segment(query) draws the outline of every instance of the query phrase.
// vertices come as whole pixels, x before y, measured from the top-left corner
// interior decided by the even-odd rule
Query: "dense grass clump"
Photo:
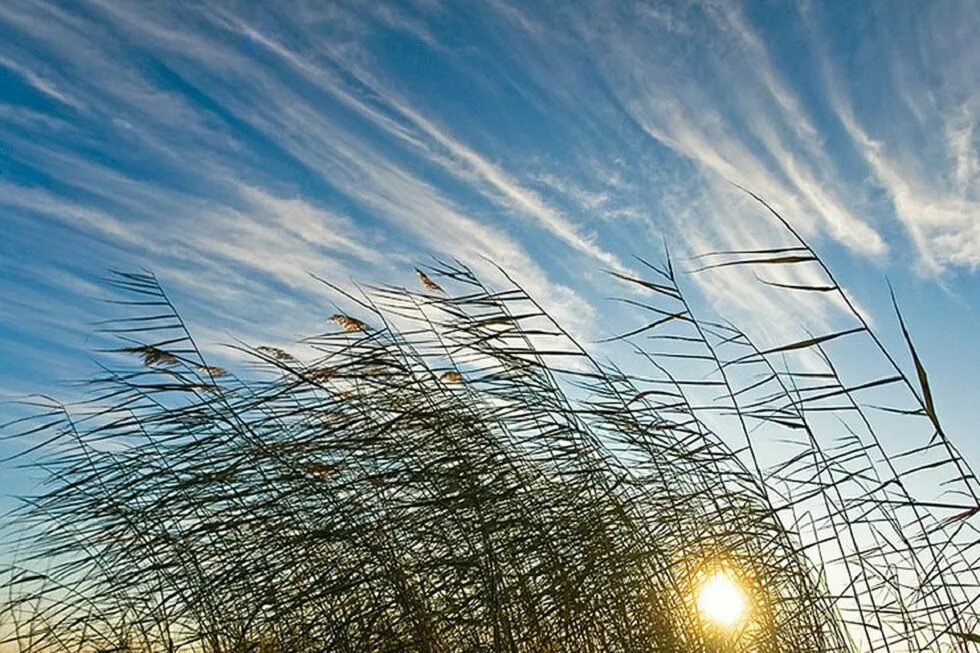
[[[350,314],[335,314],[329,332],[304,340],[304,355],[271,346],[236,345],[256,366],[237,376],[207,363],[153,275],[120,273],[113,280],[137,313],[112,325],[129,360],[106,369],[91,403],[68,410],[57,405],[14,429],[43,443],[50,486],[21,513],[21,559],[8,571],[4,627],[24,651],[302,651],[743,651],[960,650],[977,641],[976,479],[938,424],[923,366],[912,349],[915,376],[908,378],[854,309],[852,327],[762,349],[735,327],[695,316],[669,263],[643,265],[649,278],[619,277],[637,292],[628,299],[648,320],[614,338],[637,349],[630,373],[596,360],[515,283],[489,289],[464,266],[439,264],[418,273],[421,290],[379,286],[346,298]],[[798,238],[786,247],[706,255],[703,266],[812,266],[825,280],[819,285],[771,283],[784,291],[832,294],[852,306],[813,251]],[[700,583],[719,570],[735,579],[749,600],[746,617],[730,628],[711,623],[695,605]],[[886,372],[869,379],[844,379],[831,353],[844,340],[872,348]]]

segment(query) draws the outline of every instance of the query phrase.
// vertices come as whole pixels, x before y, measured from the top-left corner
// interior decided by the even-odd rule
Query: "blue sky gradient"
[[[41,392],[73,400],[84,391],[73,383],[96,370],[91,351],[103,345],[92,324],[115,313],[101,280],[109,269],[153,269],[217,362],[235,366],[234,354],[218,346],[235,338],[281,346],[323,328],[332,296],[310,273],[350,286],[355,280],[412,283],[411,266],[432,256],[454,256],[493,278],[491,261],[504,267],[579,337],[591,343],[620,330],[626,313],[606,298],[627,292],[604,272],[636,270],[635,255],[659,260],[666,240],[678,261],[709,249],[772,246],[785,242],[764,210],[731,185],[734,181],[764,196],[820,250],[888,343],[900,343],[884,280],[892,282],[928,367],[950,435],[977,461],[980,295],[980,5],[972,1],[932,3],[649,3],[369,2],[213,3],[24,0],[0,5],[0,399]],[[773,342],[804,328],[832,328],[841,306],[801,293],[772,293],[740,268],[686,278],[705,305]],[[786,270],[772,278],[805,282],[808,270]],[[0,420],[18,415],[18,406],[0,405]]]

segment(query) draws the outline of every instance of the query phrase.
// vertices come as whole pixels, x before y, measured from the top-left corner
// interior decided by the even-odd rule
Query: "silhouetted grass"
[[[915,376],[906,376],[809,246],[786,223],[793,246],[704,255],[699,267],[753,266],[761,277],[776,266],[816,265],[824,280],[818,285],[765,281],[784,291],[837,296],[852,313],[852,327],[762,348],[734,326],[694,314],[668,257],[663,266],[643,262],[648,278],[616,277],[646,293],[647,300],[629,300],[648,321],[625,328],[617,339],[635,346],[634,374],[596,360],[515,283],[490,289],[461,264],[443,264],[417,271],[422,290],[376,286],[346,300],[358,310],[332,316],[332,329],[304,341],[315,355],[304,358],[276,347],[237,345],[258,367],[246,378],[208,364],[152,274],[115,274],[112,281],[135,313],[109,326],[133,364],[106,366],[91,403],[71,410],[40,400],[38,415],[7,430],[37,440],[49,486],[25,502],[17,544],[24,556],[7,573],[6,623],[22,650],[391,651],[728,651],[963,650],[977,640],[977,480],[940,427],[923,366],[910,343]],[[698,583],[717,568],[736,576],[752,603],[746,620],[730,631],[708,623],[694,607]],[[845,340],[870,350],[886,372],[845,381],[832,350]]]

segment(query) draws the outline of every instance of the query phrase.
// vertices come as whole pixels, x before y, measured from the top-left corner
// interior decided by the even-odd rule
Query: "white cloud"
[[[93,230],[115,239],[131,245],[139,245],[139,239],[132,226],[125,221],[106,212],[60,198],[43,189],[27,187],[9,183],[0,183],[0,205],[31,213],[38,213],[83,229]]]
[[[980,106],[980,47],[974,37],[980,23],[975,13],[951,6],[929,8],[914,26],[919,49],[911,52],[887,40],[879,46],[884,50],[879,84],[901,99],[908,112],[899,111],[863,116],[856,107],[856,87],[838,67],[826,47],[819,47],[821,71],[833,109],[867,167],[874,182],[887,196],[895,215],[913,241],[921,273],[935,277],[957,267],[973,271],[980,268],[980,142],[976,128]],[[813,32],[819,31],[818,17],[810,15],[808,24]]]
[[[65,94],[53,83],[44,78],[37,73],[0,54],[0,66],[5,67],[22,77],[29,85],[45,95],[56,100],[61,103],[78,109],[84,108],[84,105],[78,100]]]
[[[580,334],[593,330],[590,291],[556,282],[546,258],[578,260],[625,272],[627,254],[659,250],[658,233],[674,227],[690,249],[770,245],[771,224],[757,206],[732,200],[728,179],[760,192],[809,237],[829,237],[863,256],[881,259],[894,243],[885,243],[888,216],[869,212],[868,190],[845,172],[808,100],[737,4],[629,8],[601,2],[587,20],[562,11],[546,22],[533,9],[496,2],[487,11],[497,16],[488,38],[499,39],[495,65],[519,67],[526,101],[558,118],[569,114],[580,131],[568,135],[582,152],[574,170],[550,174],[548,160],[527,162],[510,157],[506,132],[492,151],[419,97],[367,50],[372,21],[410,36],[468,72],[475,64],[438,40],[427,21],[433,16],[392,7],[305,9],[296,16],[275,13],[248,23],[231,9],[167,7],[92,1],[94,21],[42,2],[43,17],[10,5],[0,10],[0,20],[50,48],[46,56],[0,48],[0,62],[42,91],[80,100],[100,127],[115,123],[107,149],[137,144],[142,155],[176,166],[191,161],[197,181],[210,183],[210,196],[169,183],[149,184],[100,171],[26,135],[12,138],[19,155],[100,201],[93,203],[19,187],[10,199],[148,252],[176,273],[180,265],[199,266],[232,296],[243,290],[220,275],[222,267],[253,275],[249,283],[284,284],[298,292],[309,292],[309,270],[344,276],[351,266],[368,273],[400,270],[410,256],[431,252],[453,254],[492,274],[484,255],[511,271]],[[926,121],[940,111],[937,133],[947,156],[939,185],[853,119],[844,127],[878,184],[885,188],[928,270],[978,266],[976,100],[918,99],[910,86],[899,91]],[[321,182],[315,190],[263,169],[260,153],[215,114],[218,110],[285,153]],[[699,286],[715,300],[759,308],[772,296],[732,271],[731,279],[709,274]],[[168,70],[207,97],[206,109],[119,56],[127,47],[150,48]],[[679,181],[650,176],[684,158],[701,170]],[[829,321],[834,306],[794,297],[805,314]],[[313,28],[336,18],[344,37],[320,39]],[[678,158],[645,158],[655,143],[668,147]],[[101,45],[111,23],[112,48]],[[610,164],[609,149],[627,164]],[[627,220],[586,221],[590,215]],[[953,84],[969,89],[970,78]]]
[[[888,155],[884,144],[871,138],[857,122],[847,109],[840,105],[839,111],[843,121],[873,173],[876,181],[888,194],[897,216],[905,227],[917,250],[922,271],[927,274],[941,274],[948,266],[959,266],[974,270],[980,267],[980,202],[956,193],[949,188],[943,193],[940,180],[935,177],[924,179]]]
[[[709,183],[736,182],[763,194],[770,202],[788,213],[808,233],[825,233],[861,254],[880,256],[887,248],[880,234],[843,199],[849,192],[826,153],[815,126],[795,92],[786,85],[759,36],[750,27],[733,4],[709,5],[707,12],[715,31],[701,34],[696,43],[703,47],[704,60],[668,60],[655,55],[664,49],[665,38],[680,51],[685,41],[661,30],[650,33],[650,25],[631,26],[617,16],[615,26],[624,36],[616,41],[604,42],[594,56],[635,120],[653,138],[717,175],[704,178]],[[695,62],[711,71],[710,83],[706,83]],[[579,27],[585,32],[595,29],[588,23]]]
[[[373,228],[382,233],[389,251],[381,256],[366,233],[353,237],[361,225],[312,204],[300,195],[259,190],[262,170],[234,167],[241,145],[219,131],[197,140],[192,135],[215,121],[177,95],[153,86],[136,68],[108,58],[73,32],[64,38],[64,53],[81,53],[74,65],[84,70],[84,76],[103,80],[97,88],[84,88],[100,107],[112,102],[118,115],[142,113],[147,102],[156,105],[126,138],[138,138],[168,159],[193,161],[198,178],[214,181],[215,200],[207,201],[106,175],[94,181],[68,171],[66,180],[141,214],[141,207],[157,206],[151,213],[161,218],[169,206],[168,226],[149,240],[168,244],[158,252],[206,267],[208,257],[245,266],[299,289],[310,270],[342,275],[341,253],[361,259],[358,269],[393,261],[408,252],[454,255],[486,273],[495,271],[484,256],[505,267],[580,334],[589,332],[592,309],[579,292],[553,281],[522,244],[499,226],[499,220],[486,220],[487,206],[461,204],[422,178],[389,139],[380,145],[371,130],[353,130],[339,118],[336,108],[322,106],[324,96],[305,92],[310,88],[285,83],[281,70],[240,52],[242,35],[288,62],[316,90],[325,91],[374,128],[410,146],[410,155],[436,165],[499,206],[535,220],[551,237],[617,269],[625,269],[618,259],[504,170],[450,136],[382,86],[372,90],[373,104],[343,85],[329,68],[300,56],[223,10],[194,12],[200,22],[181,20],[156,7],[97,3],[106,17],[139,44],[152,43],[177,73],[208,90],[210,98],[308,167],[330,186],[369,211]],[[19,25],[46,41],[61,39],[68,29],[55,19],[50,26],[20,17]],[[21,144],[50,165],[57,157],[33,144]],[[236,189],[252,210],[237,206],[222,208]],[[382,12],[382,20],[419,31],[391,12]],[[176,128],[182,137],[178,144],[170,139]],[[226,31],[215,38],[214,26]],[[474,212],[485,219],[467,217]]]
[[[391,134],[412,144],[418,152],[464,181],[477,181],[479,186],[493,201],[518,214],[529,216],[553,236],[578,251],[619,272],[628,273],[628,267],[614,254],[602,248],[594,236],[583,233],[581,228],[498,165],[494,164],[413,108],[392,89],[384,85],[372,74],[352,61],[343,61],[345,70],[359,79],[375,96],[384,99],[386,112],[382,113],[346,88],[336,76],[293,52],[284,45],[241,22],[232,21],[239,31],[260,43],[305,73],[310,81],[329,92],[379,127]],[[412,131],[393,120],[388,113],[393,113],[410,124]],[[420,142],[419,137],[427,137],[428,142]],[[445,154],[434,152],[439,147]]]

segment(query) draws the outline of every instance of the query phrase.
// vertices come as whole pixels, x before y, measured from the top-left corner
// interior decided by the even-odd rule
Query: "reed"
[[[110,326],[130,362],[105,366],[90,403],[69,408],[39,400],[35,417],[6,426],[11,435],[30,438],[50,484],[26,501],[11,536],[22,556],[6,572],[3,614],[11,638],[24,651],[875,651],[963,650],[977,642],[977,480],[938,422],[927,374],[902,323],[912,361],[912,375],[889,353],[814,251],[773,211],[794,244],[785,247],[705,254],[693,274],[721,266],[751,266],[762,282],[784,291],[832,295],[850,310],[852,326],[761,348],[734,325],[694,313],[669,255],[662,264],[641,261],[646,277],[614,276],[645,295],[629,300],[644,320],[611,339],[633,349],[630,371],[597,360],[513,282],[490,288],[460,263],[417,269],[418,288],[370,287],[361,296],[345,295],[352,314],[334,314],[324,332],[304,340],[307,357],[277,347],[236,345],[256,366],[238,375],[208,364],[153,274],[114,273],[111,284],[128,297],[136,313]],[[720,573],[744,592],[746,612],[736,623],[714,623],[701,611],[698,591]],[[870,378],[845,378],[834,348],[845,342],[864,348],[886,371]],[[817,285],[765,281],[773,267],[812,265],[824,279]]]

